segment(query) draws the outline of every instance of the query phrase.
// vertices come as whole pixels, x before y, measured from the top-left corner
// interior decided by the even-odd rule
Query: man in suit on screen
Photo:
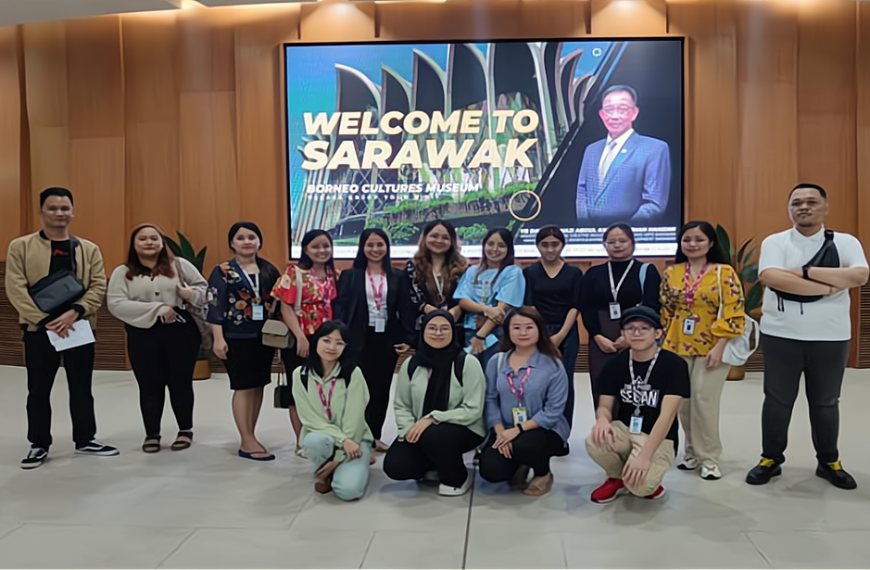
[[[661,140],[641,135],[634,131],[633,123],[638,116],[637,95],[632,86],[616,85],[608,88],[604,93],[599,115],[608,132],[607,138],[593,143],[585,149],[577,184],[576,209],[578,228],[620,222],[646,224],[664,213],[668,201],[671,178],[671,168],[668,144]]]

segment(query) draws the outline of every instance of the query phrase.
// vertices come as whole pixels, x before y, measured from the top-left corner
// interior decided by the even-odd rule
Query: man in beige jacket
[[[73,195],[68,189],[55,187],[44,190],[40,195],[40,207],[43,227],[41,231],[17,238],[10,243],[7,256],[5,286],[8,297],[19,315],[19,321],[23,329],[28,388],[27,409],[28,433],[31,449],[20,465],[24,470],[40,467],[47,458],[52,441],[50,395],[59,366],[63,362],[69,388],[70,407],[76,455],[118,456],[118,450],[95,439],[96,425],[91,385],[94,365],[94,343],[86,344],[58,352],[50,341],[49,331],[62,338],[67,337],[84,318],[95,329],[96,314],[102,303],[106,288],[106,279],[101,253],[97,245],[84,239],[72,237],[69,232],[69,225],[74,216]],[[48,313],[41,311],[31,295],[32,287],[48,276],[64,272],[73,272],[85,287],[84,294]]]

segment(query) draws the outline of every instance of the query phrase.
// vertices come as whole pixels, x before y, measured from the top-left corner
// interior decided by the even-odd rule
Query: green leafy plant
[[[198,271],[202,274],[207,250],[207,246],[202,248],[198,253],[186,236],[179,231],[177,231],[178,242],[169,237],[164,235],[163,239],[174,256],[183,258],[195,266]]]
[[[761,306],[763,291],[763,286],[758,279],[758,263],[755,258],[759,248],[753,245],[753,238],[747,239],[736,251],[727,231],[720,225],[716,225],[717,239],[731,260],[732,265],[737,272],[742,282],[745,293],[745,313],[751,313]]]

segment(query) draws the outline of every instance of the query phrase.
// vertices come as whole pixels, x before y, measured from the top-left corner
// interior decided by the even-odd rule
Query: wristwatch
[[[524,433],[525,430],[524,429],[522,426],[521,422],[520,424],[517,424],[517,428],[520,433]]]
[[[808,280],[810,280],[810,278],[808,274],[809,267],[807,266],[803,266],[802,269],[802,273],[803,279]]]

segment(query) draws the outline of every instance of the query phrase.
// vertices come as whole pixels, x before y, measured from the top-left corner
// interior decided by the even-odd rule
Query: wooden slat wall
[[[285,41],[327,42],[371,40],[460,39],[654,35],[675,34],[688,37],[685,216],[724,224],[738,239],[759,238],[788,226],[784,195],[800,179],[826,184],[832,197],[829,225],[870,242],[870,228],[857,220],[870,218],[870,162],[860,159],[870,153],[870,6],[864,2],[768,2],[629,0],[453,0],[447,3],[320,2],[315,4],[187,10],[24,25],[0,30],[0,262],[11,237],[38,228],[37,194],[48,185],[65,185],[76,193],[76,233],[100,243],[109,270],[124,259],[129,228],[149,220],[170,233],[181,229],[199,246],[209,246],[208,265],[228,256],[225,229],[238,218],[256,221],[265,233],[264,255],[281,266],[288,255],[280,44]],[[854,364],[870,367],[870,331],[859,307],[870,302],[855,294]],[[19,360],[6,327],[11,309],[0,295],[0,363]],[[122,365],[122,335],[101,334],[100,344],[113,343],[100,366]]]

